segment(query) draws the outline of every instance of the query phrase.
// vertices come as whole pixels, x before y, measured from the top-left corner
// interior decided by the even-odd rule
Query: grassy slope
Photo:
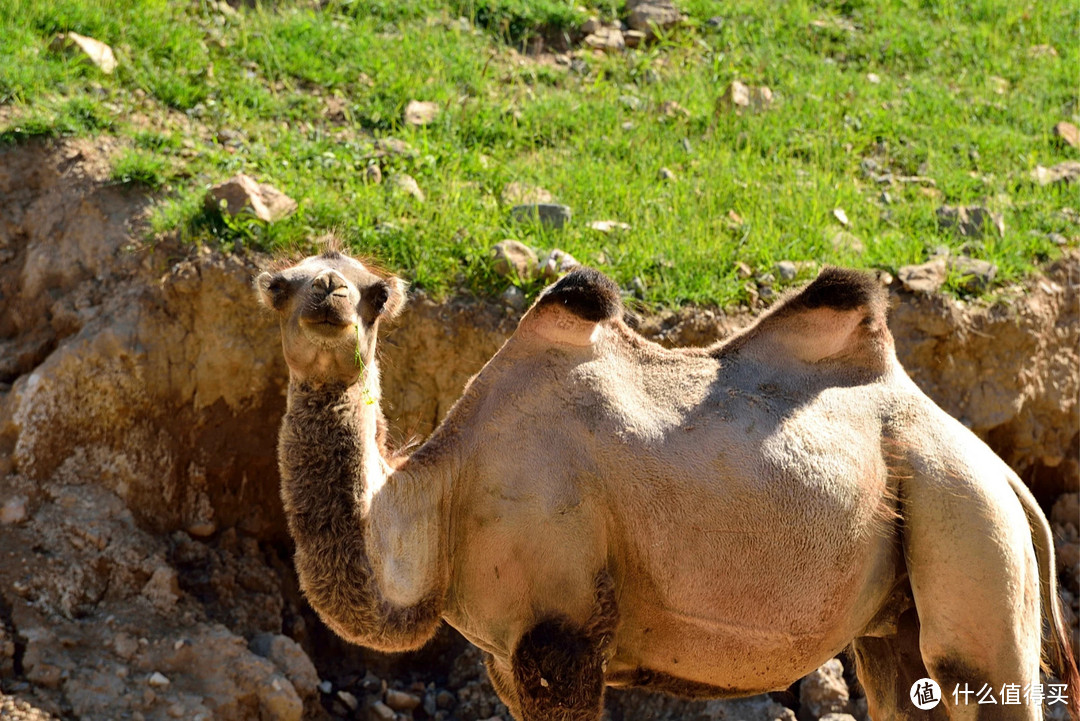
[[[1061,233],[1074,245],[1080,230],[1061,208],[1080,204],[1075,188],[1039,188],[1028,181],[1029,170],[1077,156],[1052,142],[1052,125],[1078,116],[1078,6],[1071,0],[848,0],[844,2],[681,1],[687,25],[658,44],[621,54],[576,53],[573,68],[516,54],[534,27],[572,27],[584,17],[574,4],[552,0],[355,0],[322,7],[285,3],[227,13],[200,2],[72,0],[0,0],[0,139],[15,143],[36,135],[111,133],[129,139],[130,149],[115,159],[116,182],[141,182],[160,191],[154,229],[178,231],[195,242],[244,242],[266,248],[293,247],[332,227],[363,251],[437,294],[455,287],[497,293],[505,284],[491,270],[490,247],[506,237],[544,248],[557,246],[607,271],[626,287],[639,276],[649,302],[731,304],[747,298],[735,261],[765,272],[781,259],[840,263],[894,270],[945,245],[998,263],[1000,282],[1010,282],[1059,251],[1046,234]],[[204,187],[240,170],[272,183],[300,201],[301,212],[278,224],[222,223],[201,210]],[[542,186],[575,210],[572,226],[557,232],[513,225],[498,195],[511,179]],[[1007,236],[971,243],[938,228],[934,211],[940,203],[985,203],[1005,213]],[[408,141],[417,153],[383,160],[383,170],[413,174],[427,195],[425,204],[363,180],[374,139],[387,135]],[[69,29],[112,44],[122,65],[113,77],[47,47],[53,34]],[[773,88],[775,108],[762,114],[715,112],[715,100],[732,79]],[[931,176],[941,197],[913,185],[888,187],[893,204],[880,202],[881,187],[864,177],[859,164],[869,156],[898,174]],[[437,101],[444,110],[431,126],[411,129],[400,121],[410,99]],[[866,251],[835,249],[829,240],[842,228],[831,213],[843,207]],[[631,223],[631,232],[607,237],[586,227],[599,218]],[[586,2],[590,11],[617,17],[620,2]],[[689,112],[668,117],[659,108],[674,100]],[[657,179],[662,165],[677,173],[675,184]],[[1029,47],[1051,45],[1058,56],[1037,56]],[[343,110],[344,120],[329,118],[331,105]]]

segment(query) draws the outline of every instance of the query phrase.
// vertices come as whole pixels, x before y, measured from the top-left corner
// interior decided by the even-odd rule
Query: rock
[[[383,178],[383,174],[380,166],[375,163],[370,163],[365,170],[365,181],[372,184],[380,184]]]
[[[774,99],[773,94],[769,86],[756,86],[751,88],[751,103],[754,109],[758,111],[765,110],[772,106]]]
[[[494,258],[494,270],[499,276],[527,280],[534,278],[538,265],[537,255],[533,249],[516,240],[508,239],[496,244],[493,248]]]
[[[678,179],[676,174],[673,171],[666,167],[661,167],[658,172],[658,178],[665,182],[677,182]]]
[[[572,256],[564,251],[556,248],[552,250],[539,260],[539,273],[545,280],[552,281],[557,279],[562,275],[579,266],[579,262]]]
[[[944,229],[955,228],[959,235],[966,237],[978,238],[983,236],[988,226],[995,228],[1002,238],[1005,233],[1004,218],[1003,214],[993,212],[982,206],[951,206],[945,205],[938,208],[937,215],[939,226]]]
[[[424,202],[426,198],[423,192],[414,178],[406,173],[396,173],[391,176],[391,183],[394,188],[411,196],[419,202]]]
[[[1041,186],[1053,184],[1072,183],[1080,179],[1080,161],[1066,161],[1048,168],[1040,165],[1030,172],[1032,179]]]
[[[843,666],[839,659],[833,658],[801,680],[799,689],[800,715],[805,712],[807,719],[818,719],[828,713],[846,713],[849,709],[849,691],[843,676]]]
[[[616,27],[602,26],[592,33],[588,34],[584,39],[584,43],[592,48],[611,52],[623,50],[626,45],[623,33],[620,29]]]
[[[436,695],[436,705],[438,709],[449,710],[453,708],[456,704],[456,698],[453,693],[447,690],[440,690]]]
[[[336,695],[339,700],[351,711],[356,711],[359,707],[359,702],[355,695],[345,690],[339,690]]]
[[[648,38],[648,34],[642,31],[630,29],[623,32],[623,36],[626,47],[632,48],[636,48],[643,44]]]
[[[551,192],[544,188],[530,185],[516,181],[511,181],[505,185],[500,195],[501,202],[506,205],[517,205],[535,203],[550,203],[555,199]]]
[[[659,110],[662,115],[669,117],[682,117],[687,118],[691,117],[691,113],[685,108],[675,101],[668,100],[661,103]]]
[[[788,260],[784,260],[776,263],[776,270],[781,279],[787,281],[795,280],[798,272],[798,268],[794,262]]]
[[[139,649],[138,641],[130,635],[121,632],[116,635],[113,640],[113,649],[122,659],[127,660],[132,659]]]
[[[161,613],[168,613],[173,610],[179,598],[180,592],[179,580],[176,571],[169,566],[161,565],[156,568],[150,578],[141,590],[141,594]]]
[[[1080,148],[1080,129],[1075,125],[1066,121],[1061,121],[1054,126],[1053,131],[1054,136],[1063,143],[1074,148]]]
[[[759,86],[751,87],[739,81],[733,81],[728,87],[725,92],[716,102],[717,111],[750,109],[760,111],[768,109],[773,103],[774,98],[771,89],[766,86]]]
[[[440,110],[439,104],[433,102],[412,100],[406,106],[404,113],[404,122],[408,125],[418,126],[427,125],[434,121]]]
[[[591,221],[587,227],[601,233],[608,234],[617,231],[628,231],[632,229],[630,225],[624,222],[609,220]]]
[[[1029,47],[1027,52],[1029,57],[1033,58],[1058,57],[1058,51],[1053,46],[1046,44],[1037,44]]]
[[[53,51],[60,51],[74,47],[81,51],[87,60],[96,66],[105,74],[112,74],[117,66],[116,58],[110,46],[93,38],[85,36],[72,32],[58,34],[50,46]]]
[[[226,181],[210,188],[204,201],[207,207],[235,216],[248,212],[264,222],[275,222],[293,213],[298,207],[296,201],[270,185],[260,183],[246,174],[239,174]]]
[[[706,19],[706,24],[710,27],[716,29],[723,27],[726,19],[722,16],[713,16]]]
[[[551,203],[528,203],[514,206],[511,210],[511,218],[517,222],[538,222],[545,226],[558,229],[562,227],[571,220],[572,212],[568,206]]]
[[[386,704],[396,711],[411,711],[416,708],[421,704],[421,699],[414,695],[406,692],[393,689],[388,689],[386,693]]]
[[[1062,524],[1069,523],[1080,524],[1080,493],[1065,493],[1058,497],[1051,510],[1050,519],[1054,524]]]
[[[500,294],[500,298],[504,304],[514,310],[519,312],[525,310],[526,297],[524,291],[520,288],[516,286],[510,286]]]
[[[667,30],[676,26],[683,20],[682,15],[670,0],[628,0],[625,7],[628,12],[627,23],[631,29],[641,31],[650,39],[655,37],[656,30]]]
[[[166,676],[159,672],[155,671],[148,677],[147,682],[149,686],[156,688],[164,688],[170,686],[170,681]]]
[[[736,276],[741,279],[747,279],[753,276],[753,270],[749,265],[742,261],[737,261],[735,264]]]
[[[833,215],[839,223],[845,227],[849,225],[849,220],[847,215],[845,211],[841,208],[835,208],[832,212]]]
[[[396,718],[394,710],[381,701],[374,701],[368,708],[368,719],[371,721],[392,721]]]
[[[636,111],[640,110],[643,107],[644,103],[639,97],[632,95],[621,95],[618,99],[620,103],[631,110]]]
[[[947,273],[946,262],[944,258],[938,257],[924,264],[904,266],[898,269],[897,276],[906,289],[913,292],[930,293],[936,292],[944,283]]]
[[[318,689],[320,693],[329,695],[333,690],[333,684],[329,681],[324,680],[318,683]]]
[[[596,32],[604,26],[596,16],[589,18],[579,26],[579,31],[583,34],[588,35]]]
[[[332,686],[327,682],[320,682],[317,671],[311,660],[298,643],[287,636],[281,634],[261,633],[253,637],[249,644],[249,649],[261,657],[269,659],[288,679],[300,697],[305,699],[314,698],[321,689],[321,683],[327,683],[328,687],[324,693],[330,693]]]
[[[387,137],[376,140],[374,144],[375,154],[376,157],[383,157],[388,155],[395,156],[414,156],[419,153],[407,142],[391,137]]]
[[[880,84],[881,80],[880,76],[872,72],[867,74],[866,78],[869,83],[874,84]]]
[[[27,499],[21,496],[15,496],[6,500],[0,510],[0,525],[8,525],[20,523],[26,520],[28,514],[26,505]]]
[[[970,292],[980,292],[988,289],[996,275],[997,269],[996,265],[988,261],[962,256],[958,256],[949,259],[948,264],[950,270],[960,276],[962,288]]]

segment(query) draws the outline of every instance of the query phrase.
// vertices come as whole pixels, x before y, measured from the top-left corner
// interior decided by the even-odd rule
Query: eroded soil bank
[[[449,630],[418,655],[387,657],[348,647],[332,637],[307,608],[296,587],[278,498],[275,443],[287,378],[274,321],[256,307],[249,281],[265,259],[141,242],[138,227],[147,197],[107,182],[107,145],[73,141],[13,148],[0,156],[0,716],[100,719],[406,718],[483,719],[502,714],[475,651]],[[942,406],[978,433],[1030,483],[1054,521],[1064,599],[1076,630],[1080,468],[1078,296],[1080,260],[1075,253],[1049,267],[1011,301],[988,306],[910,294],[893,285],[891,326],[901,359],[917,382]],[[385,401],[399,441],[425,437],[457,398],[465,382],[515,329],[517,317],[502,306],[463,298],[437,304],[418,294],[381,344]],[[740,702],[689,703],[638,694],[610,694],[612,719],[788,719],[792,713],[766,697]],[[753,316],[690,309],[636,320],[642,333],[668,345],[706,344],[748,323]],[[778,696],[805,720],[817,717],[804,695]],[[857,693],[835,709],[861,713]]]

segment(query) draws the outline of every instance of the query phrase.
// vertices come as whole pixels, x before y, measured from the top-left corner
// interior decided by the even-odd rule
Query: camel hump
[[[521,321],[517,332],[524,336],[540,337],[545,342],[577,346],[586,346],[593,343],[599,323],[621,317],[622,305],[618,286],[609,278],[599,271],[589,268],[579,268],[572,271],[545,290]]]
[[[750,355],[769,363],[782,363],[789,360],[814,364],[828,361],[879,373],[890,367],[894,344],[887,326],[888,299],[885,290],[872,274],[849,269],[826,267],[811,284],[782,298],[754,324],[738,335],[715,346],[713,352],[717,356],[735,352]]]
[[[583,267],[573,270],[544,291],[536,303],[537,310],[546,306],[555,305],[562,307],[583,320],[594,323],[619,317],[622,312],[622,305],[618,286],[608,277],[595,269]]]

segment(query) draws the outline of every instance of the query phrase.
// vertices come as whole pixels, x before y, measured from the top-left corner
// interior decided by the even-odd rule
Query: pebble
[[[365,181],[372,184],[380,184],[383,178],[383,174],[381,168],[378,164],[372,163],[365,168]]]
[[[26,499],[20,496],[16,496],[6,500],[0,510],[0,524],[7,525],[20,523],[26,520],[28,514],[26,507]]]
[[[568,206],[551,203],[532,203],[514,206],[511,210],[511,217],[518,222],[538,222],[543,225],[553,228],[561,228],[571,221],[572,211]]]
[[[392,689],[388,689],[386,695],[386,704],[396,711],[411,711],[416,708],[421,704],[421,699],[412,694]]]
[[[402,173],[397,173],[392,176],[392,182],[394,187],[408,194],[420,202],[425,202],[425,195],[414,178],[408,174]]]
[[[436,704],[439,709],[448,710],[453,708],[456,704],[456,698],[454,694],[447,690],[440,690],[436,695]]]
[[[502,277],[514,277],[525,280],[533,278],[538,266],[538,260],[535,251],[531,248],[517,240],[507,239],[498,243],[493,247],[495,272]]]
[[[318,686],[319,691],[324,694],[330,694],[333,690],[333,685],[330,681],[324,680],[319,683]]]
[[[845,211],[841,208],[835,208],[833,211],[833,215],[839,223],[845,227],[849,225],[849,220],[847,215]]]
[[[514,310],[519,312],[524,310],[526,299],[524,291],[516,286],[510,286],[499,295],[502,302]]]
[[[658,172],[658,176],[660,180],[667,182],[677,182],[678,179],[676,175],[673,171],[666,167],[661,167]]]
[[[166,687],[170,685],[170,680],[165,676],[159,672],[155,671],[148,678],[147,682],[151,687],[160,688]]]
[[[776,263],[776,270],[781,279],[787,281],[794,280],[797,275],[798,271],[796,264],[788,260],[784,260]]]
[[[359,703],[355,695],[345,690],[339,690],[336,695],[339,700],[352,711],[354,711],[359,707]]]
[[[374,701],[369,708],[371,712],[371,718],[378,721],[394,721],[396,716],[394,710],[381,701]]]
[[[407,105],[404,112],[404,122],[408,125],[420,126],[430,124],[438,114],[440,109],[438,104],[433,102],[412,100]]]
[[[1000,213],[996,213],[983,206],[953,206],[943,205],[937,209],[937,215],[939,226],[944,229],[954,228],[962,237],[981,238],[989,227],[997,230],[999,236],[1004,237],[1005,233],[1004,216]]]

